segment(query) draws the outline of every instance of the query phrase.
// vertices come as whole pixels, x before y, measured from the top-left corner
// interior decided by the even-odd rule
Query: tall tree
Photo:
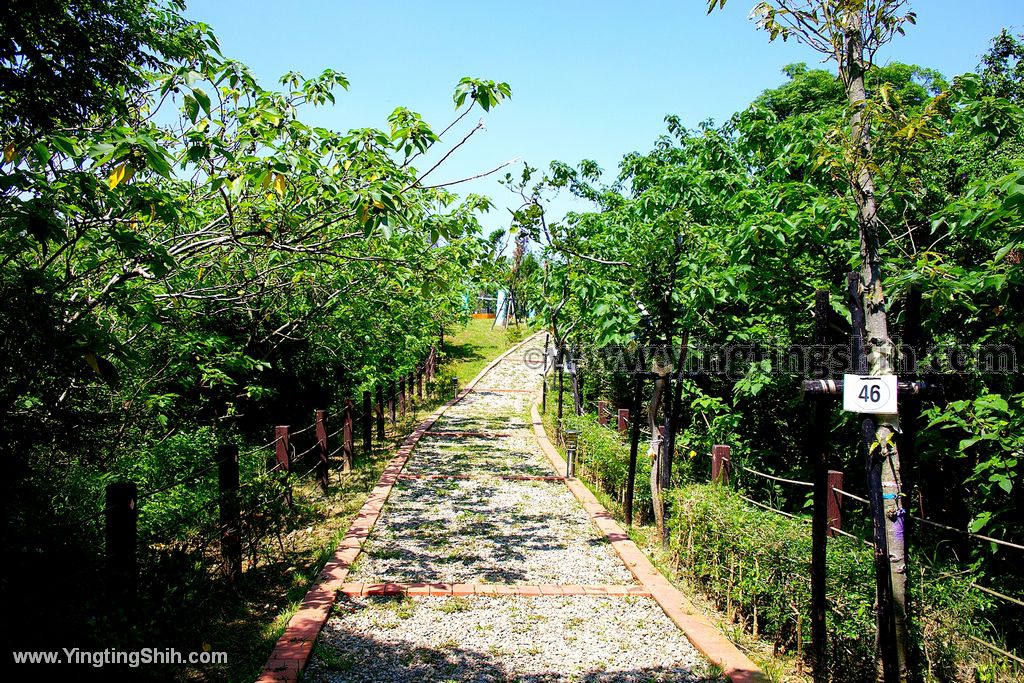
[[[909,10],[907,0],[769,0],[756,4],[752,13],[772,40],[794,38],[836,62],[848,105],[847,169],[849,186],[857,208],[857,221],[861,261],[859,291],[864,311],[864,345],[871,375],[892,375],[897,365],[896,350],[890,339],[883,284],[879,239],[880,225],[872,149],[871,106],[865,83],[865,77],[879,48],[904,31],[905,23],[915,24],[915,14]],[[898,428],[898,415],[879,415],[869,457],[881,461],[881,477],[886,520],[884,531],[892,592],[896,663],[884,662],[883,673],[886,680],[907,678],[910,643],[908,629],[906,552],[904,530],[905,511],[902,504],[901,465],[895,438]],[[878,634],[888,633],[890,624],[882,623],[884,610],[879,609]],[[725,5],[725,0],[709,0],[709,12]]]

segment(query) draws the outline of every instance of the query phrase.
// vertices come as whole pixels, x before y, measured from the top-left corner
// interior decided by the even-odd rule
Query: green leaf
[[[206,114],[207,116],[211,116],[211,103],[210,98],[205,91],[195,88],[192,92],[198,104]],[[195,120],[193,117],[193,123]]]
[[[199,108],[199,104],[196,98],[190,95],[183,95],[183,108],[186,114],[193,124],[195,123],[198,117]]]

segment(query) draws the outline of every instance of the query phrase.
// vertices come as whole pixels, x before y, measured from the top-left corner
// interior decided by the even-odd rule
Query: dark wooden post
[[[830,520],[828,512],[832,497],[829,490],[828,456],[830,445],[830,426],[831,406],[825,400],[814,400],[811,410],[811,420],[805,440],[812,468],[813,498],[812,503],[811,624],[812,637],[811,658],[814,665],[814,681],[820,683],[826,680],[827,626],[826,619],[827,537],[833,533],[828,530]],[[810,376],[816,379],[825,379],[827,374],[824,364],[828,338],[828,319],[832,309],[828,290],[818,290],[815,295],[814,318],[814,346],[811,353]]]
[[[728,486],[729,482],[729,475],[731,468],[730,447],[726,445],[714,445],[712,451],[712,483]]]
[[[565,353],[564,346],[559,346],[558,361],[556,368],[558,375],[557,410],[556,439],[560,442],[562,438],[562,434],[564,379],[564,373]]]
[[[343,473],[350,473],[354,465],[353,430],[353,401],[347,398],[344,405],[343,422],[343,440],[342,444],[343,460]]]
[[[885,527],[885,514],[881,479],[882,459],[875,457],[872,447],[877,431],[877,421],[873,415],[864,414],[861,424],[861,454],[864,460],[873,525],[874,557],[876,576],[876,606],[877,642],[885,681],[898,680],[898,662],[895,637],[895,627],[889,557]],[[868,374],[868,360],[864,341],[865,315],[859,290],[860,276],[856,271],[848,274],[848,303],[850,307],[852,328],[851,337],[852,354],[858,374],[864,375]]]
[[[326,410],[317,410],[315,413],[317,448],[318,455],[317,470],[317,478],[320,484],[323,494],[327,496],[329,489],[329,460],[328,441],[326,427]]]
[[[574,404],[574,411],[577,416],[581,416],[584,412],[584,376],[580,366],[580,361],[581,355],[578,345],[573,352],[573,361],[572,388]]]
[[[633,422],[631,431],[629,460],[624,505],[625,519],[627,526],[632,526],[633,520],[633,506],[641,420],[640,421],[643,384],[643,378],[638,373],[634,379],[633,413],[638,417]]]
[[[543,362],[541,377],[542,377],[542,412],[546,414],[546,410],[548,386],[548,362],[549,358],[548,354],[549,348],[550,334],[546,332],[545,336]]]
[[[390,420],[393,427],[396,423],[396,410],[395,401],[397,394],[397,385],[395,380],[390,380],[390,390],[388,398],[388,406],[390,414]]]
[[[406,402],[406,382],[404,374],[399,380],[399,397],[400,413],[403,418],[406,416],[407,407]]]
[[[608,424],[608,405],[607,401],[599,400],[597,403],[598,420],[598,424],[603,426]]]
[[[843,490],[843,483],[844,475],[842,471],[828,470],[827,489],[828,493],[827,506],[827,514],[829,529],[828,536],[833,537],[837,534],[833,529],[838,530],[842,530],[842,499],[841,494],[837,493],[836,489]]]
[[[372,446],[373,416],[371,394],[370,390],[363,390],[362,408],[363,418],[362,422],[363,430],[363,446],[364,454],[371,454]]]
[[[618,409],[617,416],[617,431],[620,435],[624,435],[626,432],[628,427],[630,415],[630,410],[625,408],[621,409]]]
[[[427,381],[430,382],[434,380],[435,372],[436,351],[436,347],[432,346],[428,357],[427,370]]]
[[[138,576],[137,539],[137,519],[138,513],[137,487],[134,482],[120,482],[107,485],[105,491],[105,547],[107,564],[106,569],[106,583],[109,596],[129,607],[133,604],[136,596]]]
[[[242,574],[242,550],[239,520],[240,509],[237,495],[239,487],[239,454],[237,446],[232,444],[223,444],[219,447],[217,456],[218,472],[219,506],[219,517],[221,533],[221,552],[228,579],[233,583],[238,581]]]
[[[415,383],[414,372],[410,371],[408,374],[406,383],[407,391],[407,407],[410,415],[415,416],[415,408],[416,404],[415,399]]]
[[[290,507],[292,506],[292,494],[289,479],[289,472],[291,467],[290,448],[289,425],[280,425],[275,428],[275,468],[279,473],[279,478],[282,484],[284,491],[283,497],[286,504]]]
[[[422,401],[423,397],[423,392],[424,368],[418,368],[416,374],[417,398]]]
[[[452,400],[454,400],[458,397],[459,389],[458,378],[453,376],[451,380]]]
[[[384,399],[383,395],[384,387],[379,383],[376,387],[376,421],[377,437],[378,441],[383,442],[385,435],[385,420]]]

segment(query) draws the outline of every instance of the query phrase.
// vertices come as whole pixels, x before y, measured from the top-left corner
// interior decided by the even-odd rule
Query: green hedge
[[[693,484],[671,491],[669,523],[673,565],[677,574],[708,595],[727,616],[749,631],[774,640],[776,652],[797,650],[798,634],[805,654],[810,646],[810,523],[753,507],[728,488],[707,484]],[[863,543],[843,537],[828,539],[827,570],[829,672],[835,681],[873,680],[875,648],[873,551]],[[983,612],[991,605],[984,595],[970,589],[971,576],[944,577],[941,581],[922,579],[918,567],[912,567],[911,608],[920,613],[918,637],[923,660],[914,668],[930,672],[934,680],[973,681],[981,672],[980,653],[967,637],[967,633],[991,639],[979,625],[985,623]],[[942,574],[942,570],[932,569],[931,575]]]
[[[614,498],[621,506],[624,502],[629,460],[629,443],[619,435],[613,427],[598,425],[596,414],[585,414],[579,417],[573,414],[563,416],[565,428],[579,430],[579,457],[577,465],[577,475]],[[638,453],[636,479],[634,494],[634,516],[639,523],[644,523],[654,518],[649,485],[651,463],[646,453],[646,445],[642,441]]]
[[[734,622],[747,631],[774,642],[776,653],[810,651],[810,525],[808,519],[793,519],[752,506],[729,488],[694,482],[709,476],[689,452],[677,452],[673,469],[673,487],[668,494],[671,570],[713,601]],[[913,665],[924,680],[955,681],[1001,681],[1013,676],[1012,666],[999,662],[967,636],[998,641],[985,612],[991,613],[992,599],[970,587],[976,577],[959,567],[929,567],[924,571],[911,555],[911,603],[921,661]],[[874,570],[872,551],[865,543],[841,536],[829,539],[827,552],[828,654],[830,679],[840,681],[873,680],[875,663]],[[564,414],[564,428],[579,430],[578,477],[621,503],[624,498],[630,444],[611,426],[598,426],[596,414]],[[653,522],[649,481],[651,464],[643,441],[638,456],[634,504],[635,521],[642,524]],[[550,406],[544,422],[552,438],[556,421]]]

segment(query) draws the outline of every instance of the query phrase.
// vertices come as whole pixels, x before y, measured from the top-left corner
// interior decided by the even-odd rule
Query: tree
[[[101,500],[103,479],[146,470],[154,483],[181,478],[183,461],[164,462],[159,444],[172,437],[205,448],[212,442],[263,443],[268,417],[305,424],[313,407],[335,409],[340,399],[410,371],[435,342],[438,325],[459,321],[465,291],[483,251],[478,216],[493,205],[481,196],[458,197],[449,187],[462,181],[431,184],[439,163],[417,169],[431,147],[465,145],[481,126],[463,125],[470,111],[489,111],[512,95],[508,84],[466,77],[455,86],[453,125],[436,131],[416,113],[399,106],[380,127],[335,131],[307,123],[310,108],[329,106],[348,84],[344,75],[331,69],[312,77],[286,73],[277,87],[264,87],[242,63],[223,57],[209,28],[179,16],[180,4],[121,0],[70,0],[38,5],[19,2],[3,14],[5,43],[0,44],[0,148],[0,287],[3,361],[0,365],[0,442],[12,455],[11,475],[4,480],[6,564],[2,599],[16,595],[62,545],[87,553],[101,546],[91,533],[80,533],[81,519]],[[51,501],[60,501],[46,516],[54,529],[40,528],[35,510],[50,509]]]
[[[201,34],[178,13],[184,9],[182,0],[169,0],[166,4],[145,0],[10,0],[0,19],[0,137],[15,146],[57,127],[74,127],[103,112],[124,105],[123,93],[138,90],[145,83],[139,65],[156,70],[163,61],[172,60],[193,49]]]
[[[872,103],[868,95],[866,77],[877,50],[916,21],[915,14],[907,10],[907,0],[772,0],[758,3],[752,12],[771,40],[795,38],[837,63],[848,106],[848,183],[857,208],[857,223],[861,259],[859,292],[864,312],[864,347],[868,357],[868,372],[873,375],[893,375],[897,366],[896,349],[890,338],[883,281],[875,171],[878,164],[873,154],[871,124]],[[876,543],[888,556],[888,580],[892,591],[893,624],[886,623],[885,609],[879,604],[878,634],[880,651],[893,647],[896,660],[882,656],[885,680],[908,679],[911,640],[907,604],[907,573],[901,464],[896,440],[898,415],[879,415],[867,456],[880,470],[886,519],[883,531],[876,528]],[[724,5],[724,0],[709,0],[709,12]],[[879,594],[879,603],[888,598]]]

